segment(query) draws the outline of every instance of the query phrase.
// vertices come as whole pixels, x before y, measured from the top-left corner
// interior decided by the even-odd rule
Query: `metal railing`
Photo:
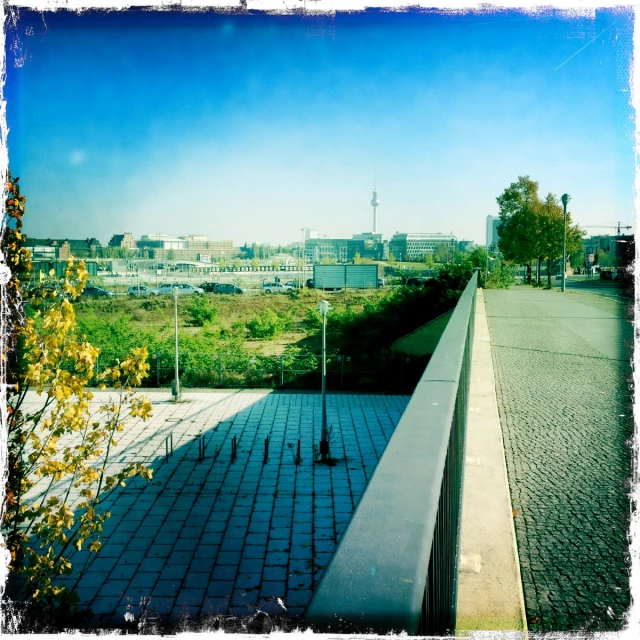
[[[320,383],[320,357],[312,353],[304,354],[287,354],[279,356],[267,356],[242,352],[204,352],[186,351],[179,356],[180,381],[182,387],[215,388],[235,388],[240,387],[298,389],[317,389]],[[428,358],[392,353],[386,356],[330,354],[327,360],[327,384],[329,390],[381,390],[410,393],[424,370]],[[149,374],[143,386],[170,387],[175,378],[175,360],[173,354],[167,352],[151,353],[148,361],[150,365]],[[95,370],[97,374],[127,356],[125,352],[102,351],[97,360]]]
[[[477,272],[469,282],[456,307],[444,333],[366,489],[307,610],[307,620],[316,630],[346,633],[387,633],[404,631],[413,635],[442,635],[454,632],[456,609],[457,573],[465,438],[477,284]]]

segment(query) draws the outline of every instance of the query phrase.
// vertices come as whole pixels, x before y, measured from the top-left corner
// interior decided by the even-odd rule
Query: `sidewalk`
[[[491,290],[484,292],[495,374],[497,399],[503,436],[528,624],[530,631],[614,631],[624,627],[625,614],[630,605],[628,532],[630,505],[628,494],[631,474],[632,402],[629,374],[634,330],[625,317],[624,304],[613,298],[572,289],[563,292],[519,286],[508,290]]]

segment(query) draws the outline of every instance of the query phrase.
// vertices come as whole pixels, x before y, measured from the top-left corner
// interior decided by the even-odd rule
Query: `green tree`
[[[532,262],[538,259],[538,280],[540,271],[539,266],[543,256],[540,245],[539,212],[538,183],[533,181],[527,176],[519,176],[517,182],[511,184],[497,199],[499,208],[500,224],[499,231],[500,239],[498,245],[501,252],[505,259],[520,264],[527,264],[530,272]]]
[[[549,193],[539,208],[540,212],[538,219],[540,231],[540,251],[547,261],[547,286],[551,287],[551,272],[552,262],[562,258],[563,254],[564,219],[563,207],[559,203],[558,199],[554,194]],[[571,214],[567,210],[566,221],[566,249],[567,255],[578,250],[581,245],[584,232],[576,225],[571,225]],[[561,271],[567,266],[561,265]]]
[[[435,263],[443,264],[447,263],[450,252],[448,245],[445,243],[439,243],[434,247],[433,254],[433,259]]]
[[[251,266],[252,270],[257,271],[259,270],[260,263],[257,257],[253,257],[251,261]]]
[[[427,267],[432,267],[434,264],[434,260],[432,252],[426,252],[424,256],[424,262]]]
[[[239,271],[242,265],[241,259],[237,258],[233,260],[233,268],[235,271]]]
[[[390,252],[387,260],[388,265],[395,265],[397,261],[393,253]]]
[[[583,237],[581,237],[578,244],[578,248],[568,254],[568,260],[570,264],[573,268],[580,268],[584,267],[585,254],[584,253],[584,241]]]

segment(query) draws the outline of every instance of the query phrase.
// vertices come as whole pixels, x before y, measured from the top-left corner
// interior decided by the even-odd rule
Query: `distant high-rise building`
[[[486,219],[486,244],[487,248],[495,247],[498,243],[500,238],[499,234],[500,218],[497,216],[488,215]]]

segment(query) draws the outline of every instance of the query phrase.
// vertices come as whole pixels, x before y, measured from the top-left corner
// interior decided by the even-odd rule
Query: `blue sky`
[[[557,11],[530,15],[514,12],[452,14],[421,12],[368,12],[314,17],[156,12],[46,13],[23,12],[16,28],[8,34],[7,86],[10,167],[28,199],[24,230],[33,237],[96,237],[106,243],[113,233],[204,234],[216,239],[287,244],[300,239],[302,227],[313,227],[326,236],[343,237],[372,229],[371,194],[376,170],[379,195],[378,228],[387,238],[395,232],[448,232],[483,243],[486,215],[497,213],[496,197],[521,174],[540,182],[540,192],[570,193],[573,218],[584,225],[634,222],[633,186],[635,173],[629,83],[633,15],[606,9],[590,17],[570,17]]]

